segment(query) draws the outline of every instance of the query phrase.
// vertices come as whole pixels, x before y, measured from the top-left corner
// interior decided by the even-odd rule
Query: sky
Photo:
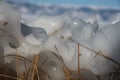
[[[120,8],[120,0],[20,0],[22,1],[26,1],[36,3],[46,3],[59,4],[68,4],[81,5],[86,5],[84,6],[88,5],[92,5],[103,6],[118,7]]]

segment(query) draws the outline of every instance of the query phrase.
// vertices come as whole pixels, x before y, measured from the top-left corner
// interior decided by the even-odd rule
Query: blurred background
[[[78,18],[78,17],[83,19],[85,20],[90,19],[88,20],[96,19],[100,25],[102,24],[106,25],[105,24],[113,23],[116,22],[120,20],[120,0],[1,0],[3,1],[11,4],[16,6],[20,11],[22,16],[22,21],[26,21],[27,22],[35,20],[41,17],[42,16],[46,16],[44,15],[51,16],[55,16],[66,15],[71,17]]]
[[[113,7],[120,7],[120,0],[58,0],[60,1],[56,0],[5,0],[8,1],[14,1],[18,2],[16,1],[23,2],[36,3],[44,3],[57,4],[68,4],[79,5],[86,6],[90,5],[99,6],[104,7],[102,6]]]

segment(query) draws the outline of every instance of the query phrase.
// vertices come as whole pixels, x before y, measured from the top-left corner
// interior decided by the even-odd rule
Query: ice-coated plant
[[[68,17],[64,16],[58,16],[54,17],[48,16],[44,16],[37,20],[32,22],[33,23],[21,23],[21,16],[18,10],[14,7],[8,4],[4,3],[0,3],[0,50],[1,54],[0,56],[1,58],[0,63],[3,65],[0,65],[0,72],[3,68],[3,70],[0,74],[0,79],[25,80],[74,80],[78,79],[79,80],[95,80],[114,79],[119,80],[120,76],[120,53],[119,55],[120,50],[120,46],[119,42],[120,38],[120,31],[119,33],[120,27],[120,22],[117,22],[104,27],[100,28],[100,24],[98,27],[97,21],[93,22],[94,23],[86,22],[81,19],[72,19]],[[11,69],[14,73],[9,73],[10,71]],[[5,73],[7,74],[2,74]]]

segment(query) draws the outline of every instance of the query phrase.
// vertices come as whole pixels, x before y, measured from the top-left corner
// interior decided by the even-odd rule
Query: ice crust
[[[47,16],[41,17],[37,20],[30,23],[26,23],[24,27],[30,27],[28,28],[32,31],[24,37],[21,27],[23,27],[21,24],[20,14],[18,10],[15,8],[7,4],[0,3],[0,34],[5,34],[9,35],[4,37],[0,36],[0,44],[4,49],[4,54],[8,54],[15,53],[15,48],[17,48],[19,53],[25,56],[29,55],[27,54],[39,53],[44,50],[50,50],[59,55],[62,57],[67,67],[68,67],[73,70],[77,70],[78,68],[78,43],[80,47],[79,46],[81,56],[80,57],[80,68],[83,69],[88,69],[92,71],[93,73],[98,74],[105,74],[111,71],[114,66],[116,66],[114,63],[98,55],[94,58],[94,57],[96,53],[95,53],[88,49],[86,49],[89,48],[97,52],[101,51],[104,55],[106,55],[119,62],[120,62],[120,53],[119,55],[120,49],[120,42],[119,44],[120,36],[120,22],[116,22],[116,23],[105,26],[99,29],[99,27],[96,21],[92,23],[79,19],[72,19],[67,16],[59,16],[55,17]],[[11,43],[11,44],[8,43],[12,42]],[[84,46],[88,47],[86,48]]]

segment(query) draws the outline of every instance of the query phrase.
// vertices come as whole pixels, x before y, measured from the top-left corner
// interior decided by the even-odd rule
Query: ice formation
[[[80,68],[83,69],[87,69],[91,71],[96,74],[105,74],[110,72],[116,65],[116,64],[102,56],[96,54],[95,52],[99,52],[100,51],[105,55],[119,62],[120,64],[120,53],[119,55],[120,49],[120,43],[119,45],[120,34],[119,29],[120,31],[120,22],[115,23],[101,28],[98,27],[96,20],[93,24],[89,22],[86,22],[80,19],[75,19],[67,18],[64,16],[56,17],[52,17],[48,16],[42,17],[38,20],[34,21],[31,23],[21,24],[19,11],[15,8],[7,4],[0,3],[0,39],[0,44],[1,46],[4,50],[4,54],[8,54],[15,53],[17,47],[17,49],[19,54],[21,54],[24,56],[35,53],[41,53],[41,51],[46,50],[50,50],[62,57],[67,67],[72,70],[77,70],[78,68],[78,47],[80,51],[81,56],[80,57]],[[55,65],[51,63],[49,64],[45,64],[48,65]],[[51,51],[47,53],[51,54]],[[6,36],[1,36],[4,35]],[[57,73],[60,74],[62,73]],[[79,47],[78,46],[79,43]]]

